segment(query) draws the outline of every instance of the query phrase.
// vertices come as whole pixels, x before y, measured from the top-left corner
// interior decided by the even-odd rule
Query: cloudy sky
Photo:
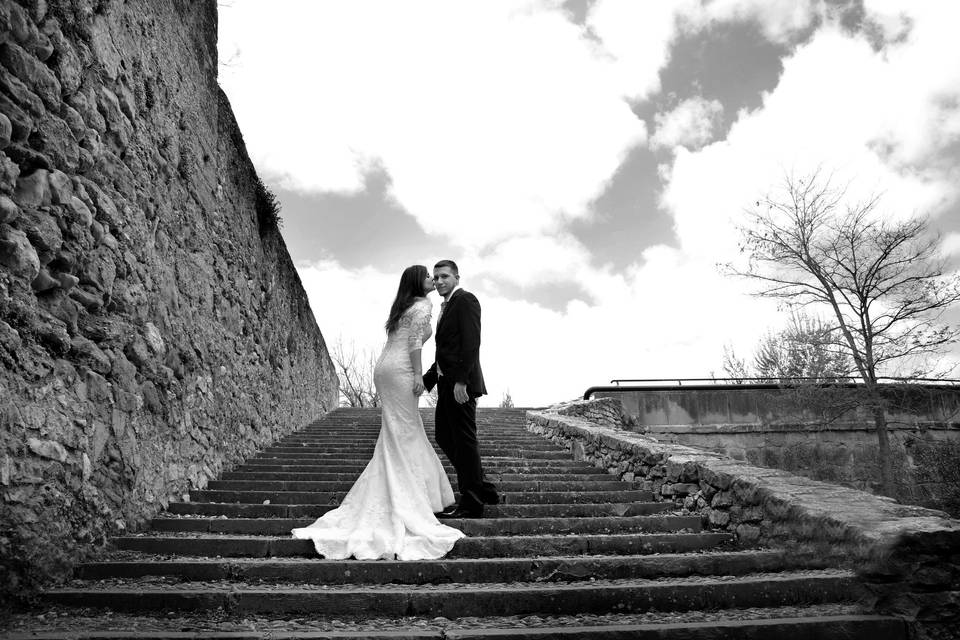
[[[292,1],[222,0],[219,29],[220,83],[230,98],[254,163],[283,204],[283,233],[325,337],[377,350],[384,340],[382,326],[403,268],[453,257],[460,265],[463,287],[476,293],[483,308],[482,362],[490,394],[480,405],[496,405],[508,388],[519,407],[575,398],[587,387],[614,379],[720,376],[724,344],[746,355],[764,331],[784,325],[786,312],[748,295],[750,284],[719,274],[716,264],[737,258],[736,226],[748,205],[777,185],[786,170],[801,173],[824,164],[856,193],[883,192],[882,208],[891,215],[928,214],[944,239],[942,250],[960,258],[960,48],[956,36],[960,3],[946,1],[662,0]]]

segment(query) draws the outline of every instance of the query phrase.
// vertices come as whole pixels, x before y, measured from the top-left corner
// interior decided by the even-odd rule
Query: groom
[[[442,512],[438,517],[464,518],[482,518],[484,504],[497,504],[499,498],[494,484],[486,480],[482,467],[477,438],[476,415],[476,398],[487,393],[478,356],[481,339],[481,310],[477,297],[459,287],[459,272],[456,263],[450,260],[442,260],[435,265],[433,275],[436,290],[443,298],[435,335],[436,354],[434,363],[423,376],[424,385],[429,392],[436,385],[438,389],[438,398],[435,415],[435,440],[455,468],[460,496],[459,504]]]

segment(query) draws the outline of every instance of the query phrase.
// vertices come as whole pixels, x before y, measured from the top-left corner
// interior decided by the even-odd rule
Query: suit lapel
[[[451,295],[443,312],[437,327],[437,331],[439,334],[440,327],[447,323],[446,321],[460,296],[463,290],[459,289]]]

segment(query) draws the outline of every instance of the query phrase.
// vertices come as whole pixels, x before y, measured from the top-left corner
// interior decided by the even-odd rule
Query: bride
[[[464,534],[457,529],[441,524],[433,514],[454,503],[454,494],[442,464],[427,439],[418,407],[418,398],[423,392],[421,353],[422,343],[431,336],[431,304],[425,297],[435,286],[425,266],[415,265],[404,270],[386,325],[388,339],[376,364],[374,379],[382,404],[382,425],[372,458],[339,507],[325,514],[309,526],[291,530],[295,538],[313,540],[317,552],[328,559],[392,559],[407,560],[434,559],[444,556]]]

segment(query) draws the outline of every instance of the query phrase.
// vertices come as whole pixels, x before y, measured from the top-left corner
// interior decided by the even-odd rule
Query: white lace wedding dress
[[[339,507],[325,514],[308,527],[292,529],[294,538],[313,540],[318,553],[329,559],[395,559],[404,560],[435,559],[444,556],[464,534],[457,529],[441,524],[433,514],[454,503],[454,494],[441,462],[428,441],[418,407],[418,397],[413,394],[414,373],[408,353],[419,348],[432,333],[430,323],[432,305],[427,299],[420,299],[403,314],[395,331],[390,334],[376,365],[374,377],[382,406],[381,429],[372,458]]]

